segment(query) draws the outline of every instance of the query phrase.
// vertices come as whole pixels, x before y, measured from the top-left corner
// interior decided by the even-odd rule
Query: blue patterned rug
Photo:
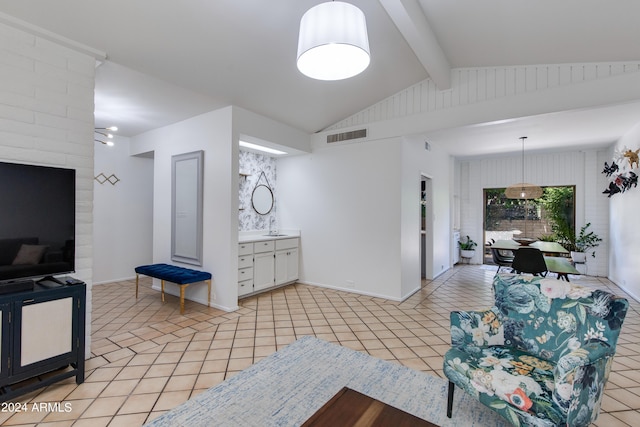
[[[375,358],[363,353],[307,336],[262,360],[221,384],[213,387],[152,421],[148,426],[158,427],[197,426],[299,426],[311,416],[342,388],[346,386],[350,388],[440,426],[461,426],[504,427],[508,424],[496,414],[458,389],[455,394],[453,419],[446,418],[447,381],[397,364]]]

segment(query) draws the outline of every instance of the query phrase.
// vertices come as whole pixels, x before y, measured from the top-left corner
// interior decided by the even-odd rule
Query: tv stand
[[[2,343],[0,351],[0,402],[5,402],[21,395],[73,376],[77,384],[84,383],[86,287],[84,283],[72,286],[47,287],[43,284],[35,283],[33,290],[0,295],[0,319]]]
[[[15,280],[5,281],[0,281],[0,295],[17,292],[28,291],[33,290],[34,286],[34,281],[30,279],[19,279]]]

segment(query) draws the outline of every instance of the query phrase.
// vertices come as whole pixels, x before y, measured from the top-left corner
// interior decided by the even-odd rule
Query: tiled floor
[[[134,282],[129,281],[97,286],[93,289],[92,356],[87,365],[86,382],[78,386],[71,379],[32,393],[20,400],[30,408],[33,402],[60,402],[62,410],[55,411],[0,412],[0,424],[8,426],[132,426],[141,425],[208,388],[222,381],[304,335],[311,335],[442,377],[442,355],[449,347],[449,312],[454,309],[486,308],[491,302],[490,285],[495,267],[461,266],[424,285],[420,291],[401,304],[380,299],[302,285],[294,285],[241,301],[241,309],[233,313],[227,313],[190,302],[186,303],[185,315],[180,315],[177,298],[169,296],[166,304],[162,304],[158,293],[150,288],[150,281],[145,279],[138,301],[134,297]],[[630,299],[631,308],[624,324],[598,425],[607,427],[640,425],[640,304]],[[583,277],[576,281],[585,286],[606,288],[618,294],[625,294],[607,279]]]

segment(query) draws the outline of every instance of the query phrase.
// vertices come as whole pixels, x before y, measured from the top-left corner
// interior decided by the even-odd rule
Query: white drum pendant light
[[[323,3],[313,7],[306,12],[301,19],[298,45],[297,64],[299,70],[309,77],[320,80],[339,80],[353,77],[366,69],[370,62],[368,37],[364,13],[354,5],[338,1]]]

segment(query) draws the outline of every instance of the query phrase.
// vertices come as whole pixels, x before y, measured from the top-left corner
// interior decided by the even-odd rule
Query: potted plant
[[[585,263],[587,253],[589,250],[599,246],[599,244],[602,240],[599,236],[592,231],[587,232],[587,229],[590,227],[591,223],[586,223],[580,230],[579,234],[574,237],[571,247],[571,254],[572,260],[576,263]],[[591,256],[595,258],[595,251],[591,251]]]
[[[471,258],[474,256],[475,252],[475,248],[478,244],[474,241],[467,235],[466,237],[466,241],[460,240],[459,243],[458,241],[461,252],[461,257],[466,258]]]

